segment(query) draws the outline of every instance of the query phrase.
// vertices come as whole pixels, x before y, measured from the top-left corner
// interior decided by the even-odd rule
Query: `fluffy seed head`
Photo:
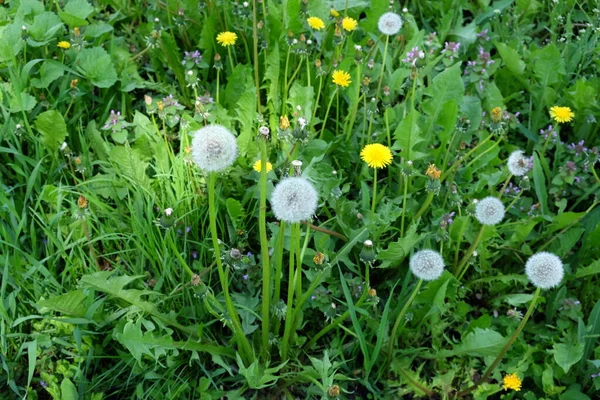
[[[442,273],[444,269],[444,261],[441,255],[437,251],[431,250],[420,250],[411,257],[409,264],[412,273],[419,278],[428,281],[436,280]]]
[[[475,216],[481,224],[486,225],[495,225],[502,221],[504,217],[505,213],[505,207],[499,199],[490,196],[483,199],[477,202],[475,209]]]
[[[214,172],[223,170],[233,164],[237,157],[237,145],[235,136],[226,128],[220,125],[214,124],[203,127],[195,132],[192,143],[192,158],[201,170],[208,172]]]
[[[392,12],[387,12],[380,17],[378,23],[378,27],[379,31],[385,35],[389,36],[394,35],[398,33],[402,26],[402,21],[401,17],[397,14]]]
[[[542,289],[549,289],[558,286],[562,280],[564,276],[563,264],[559,257],[549,252],[540,252],[530,257],[525,264],[525,271],[528,278],[533,285]]]
[[[310,219],[316,210],[318,195],[313,185],[306,179],[302,177],[288,177],[279,182],[275,187],[271,197],[271,205],[276,218],[290,223],[295,223]]]
[[[510,173],[516,176],[522,176],[527,174],[529,170],[530,162],[529,157],[525,156],[523,151],[517,150],[511,153],[508,159],[507,164]]]

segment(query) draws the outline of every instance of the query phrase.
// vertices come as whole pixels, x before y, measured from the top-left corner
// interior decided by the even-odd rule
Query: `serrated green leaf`
[[[541,205],[543,214],[549,214],[548,208],[547,201],[548,196],[546,188],[546,178],[543,171],[540,161],[540,159],[537,152],[534,152],[533,175],[534,186],[537,197]]]
[[[169,334],[165,334],[161,336],[156,334],[151,331],[142,332],[141,318],[134,322],[130,321],[125,324],[121,333],[116,333],[115,338],[128,349],[134,358],[140,363],[142,362],[142,356],[147,355],[156,361],[161,357],[166,355],[167,351],[174,348],[173,340]]]
[[[424,137],[427,138],[434,132],[434,128],[438,121],[440,114],[445,110],[448,102],[453,101],[457,104],[462,101],[465,90],[460,67],[460,62],[438,74],[433,80],[432,85],[425,90],[424,94],[431,98],[423,102],[422,106],[424,113],[428,115],[427,124],[424,129]]]
[[[38,116],[35,122],[35,127],[39,132],[41,136],[41,142],[49,151],[53,152],[59,149],[60,146],[64,141],[68,134],[66,124],[62,115],[57,110],[48,110],[38,115]]]
[[[63,11],[59,13],[60,17],[65,23],[71,27],[80,26],[84,26],[88,25],[88,21],[86,20],[89,16],[94,10],[94,7],[84,0],[70,0],[65,6]]]
[[[113,85],[117,80],[117,75],[110,56],[103,48],[97,47],[85,49],[79,53],[76,62],[77,68],[82,75],[89,80],[96,86],[102,88],[107,88]]]
[[[473,332],[467,335],[459,345],[458,345],[450,352],[452,356],[465,355],[473,356],[477,357],[496,356],[502,348],[506,342],[506,339],[499,333],[491,329],[484,329],[476,328]]]
[[[45,60],[42,64],[39,71],[40,75],[40,78],[31,78],[31,85],[37,88],[48,88],[50,84],[60,77],[64,75],[65,69],[64,65],[59,62],[51,60]]]
[[[554,42],[535,53],[533,56],[535,60],[533,69],[536,77],[540,82],[543,87],[549,86],[559,82],[563,78],[559,77],[565,75],[565,67],[564,60]]]
[[[34,108],[37,103],[36,98],[25,92],[20,93],[20,98],[16,96],[11,96],[9,104],[11,113],[16,113],[20,112],[25,111],[25,112],[30,111]]]
[[[73,316],[81,317],[85,316],[86,308],[84,303],[87,297],[81,290],[77,290],[40,301],[36,304],[40,307],[50,310]]]

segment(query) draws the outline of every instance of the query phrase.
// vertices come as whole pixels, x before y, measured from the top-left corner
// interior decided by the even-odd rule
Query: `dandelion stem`
[[[376,98],[379,98],[379,95],[382,83],[386,65],[387,52],[388,48],[389,41],[389,37],[390,36],[386,35],[386,40],[384,48],[384,49],[381,72],[379,80],[376,94]]]
[[[358,64],[356,68],[356,73],[357,87],[355,101],[354,100],[352,111],[349,116],[350,118],[347,125],[345,125],[345,136],[346,142],[349,141],[356,118],[357,111],[358,109],[358,105],[360,101],[360,88],[361,84],[360,81],[361,67],[360,69],[361,64]]]
[[[295,284],[296,274],[294,266],[295,256],[295,252],[299,245],[299,223],[294,223],[291,227],[290,252],[289,257],[288,288],[286,314],[285,320],[284,335],[282,341],[282,359],[287,359],[288,353],[289,341],[294,323],[293,318],[293,303]]]
[[[403,199],[402,213],[401,222],[401,231],[400,229],[401,236],[404,236],[404,224],[406,212],[407,190],[408,192],[408,182],[410,178],[410,176],[406,175],[408,176],[404,176],[404,180]]]
[[[417,221],[420,216],[427,210],[433,200],[434,194],[433,192],[429,192],[427,197],[425,201],[422,206],[417,213],[413,218],[413,221]]]
[[[489,367],[479,381],[472,386],[458,393],[456,397],[457,398],[464,396],[472,392],[482,383],[486,382],[491,374],[501,361],[505,354],[516,340],[518,336],[525,326],[528,320],[532,314],[540,294],[541,288],[538,287],[535,292],[527,311],[517,328],[508,341],[497,356],[493,363]]]
[[[242,328],[238,315],[230,295],[228,285],[228,279],[227,274],[223,267],[220,253],[219,242],[217,234],[215,196],[215,189],[216,173],[209,173],[208,195],[209,205],[209,220],[215,258],[217,262],[217,266],[221,285],[224,294],[227,311],[231,320],[231,326],[242,356],[247,365],[253,360],[253,353],[250,344],[244,334]]]
[[[298,301],[302,295],[302,281],[303,277],[302,272],[302,265],[304,254],[308,245],[310,237],[310,224],[306,224],[306,231],[305,238],[301,251],[298,247],[297,256],[297,262],[296,260],[298,277],[296,284],[297,284],[296,289],[297,293],[295,294]],[[300,240],[300,232],[301,230],[298,224],[298,240]]]
[[[220,79],[220,69],[217,69],[216,86],[216,103],[219,104],[219,97]]]
[[[233,75],[234,68],[234,64],[232,52],[231,47],[233,46],[227,46],[229,58],[231,68],[231,72]]]
[[[398,329],[400,326],[400,323],[404,320],[405,314],[417,295],[421,286],[424,280],[420,278],[418,282],[406,303],[404,305],[397,317],[391,333],[388,348],[388,359],[391,358],[393,350],[396,340],[396,336],[399,332]],[[400,331],[403,329],[400,327]]]
[[[335,99],[337,91],[337,86],[328,104],[326,111],[325,116],[322,122],[322,126],[319,138],[323,140],[323,136],[326,124],[330,110],[331,107],[334,99]]]
[[[277,250],[275,262],[275,286],[273,300],[274,304],[278,304],[280,299],[280,291],[281,281],[283,266],[283,255],[285,232],[285,223],[282,219],[279,226],[279,231],[277,241]],[[277,319],[274,331],[277,336],[280,328],[280,321],[281,320]]]
[[[501,198],[509,183],[513,176],[512,172],[511,174],[510,172],[502,187],[497,197],[498,199],[502,199]]]
[[[258,54],[258,40],[257,29],[256,6],[256,0],[253,0],[253,42],[254,64],[254,74],[257,96],[257,113],[261,114],[260,87],[259,81]]]
[[[455,275],[459,281],[460,281],[468,269],[468,265],[466,265],[473,253],[476,249],[480,242],[485,229],[486,225],[482,225],[475,239],[469,248],[463,256],[460,262],[457,266],[455,270]]]
[[[375,212],[376,203],[377,181],[377,168],[374,168],[374,172],[373,189],[372,205],[371,212],[373,216]]]
[[[448,175],[456,168],[458,167],[463,160],[467,158],[481,146],[492,138],[492,135],[488,135],[485,139],[481,140],[477,145],[458,160],[454,162],[452,166],[444,172],[440,178],[440,182],[443,182]]]
[[[271,287],[271,269],[269,257],[269,246],[266,229],[266,207],[267,185],[267,151],[266,138],[259,138],[261,158],[260,187],[259,230],[261,249],[262,275],[263,285],[262,292],[262,354],[265,359],[268,353],[268,349],[270,330],[270,309]]]

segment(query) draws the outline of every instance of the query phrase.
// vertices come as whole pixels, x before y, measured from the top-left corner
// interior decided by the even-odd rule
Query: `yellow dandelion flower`
[[[426,171],[426,175],[431,178],[436,180],[440,179],[441,174],[441,170],[437,169],[435,165],[436,164],[430,164],[427,169]]]
[[[324,21],[321,19],[317,17],[309,17],[307,20],[307,22],[311,29],[320,30],[324,28],[325,26]]]
[[[555,121],[559,123],[570,122],[572,121],[572,118],[576,115],[571,111],[570,107],[554,106],[550,108],[550,115]]]
[[[290,123],[288,117],[285,115],[281,116],[280,117],[280,122],[279,126],[281,130],[286,130],[290,127]]]
[[[391,164],[393,157],[391,150],[387,146],[380,144],[368,144],[363,148],[360,154],[362,160],[367,163],[370,168],[383,168]]]
[[[234,45],[237,39],[237,35],[234,33],[229,31],[225,31],[218,34],[216,39],[218,43],[225,47],[228,46]]]
[[[516,391],[520,391],[521,389],[522,382],[520,378],[515,374],[507,374],[503,379],[503,386],[504,390],[511,389],[512,389]]]
[[[342,70],[334,70],[332,74],[332,82],[337,85],[343,87],[348,87],[351,82],[349,73]]]
[[[332,7],[330,10],[330,15],[334,18],[336,18],[340,16],[339,12],[337,11]]]
[[[500,107],[496,107],[491,110],[491,117],[492,121],[497,123],[500,122],[500,121],[502,117],[502,110]]]
[[[343,29],[349,32],[354,30],[357,28],[358,22],[354,19],[349,17],[345,17],[342,21],[342,25]]]
[[[261,172],[261,168],[262,164],[261,165],[261,160],[257,160],[253,165],[253,169],[257,172]],[[266,169],[267,173],[271,171],[272,171],[272,165],[271,163],[267,161],[266,164]]]
[[[57,46],[62,49],[69,49],[71,46],[70,42],[66,41],[62,41],[58,42]]]

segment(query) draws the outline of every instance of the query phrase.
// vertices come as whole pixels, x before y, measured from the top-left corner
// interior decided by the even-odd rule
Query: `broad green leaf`
[[[33,23],[28,31],[30,38],[27,43],[32,46],[37,47],[45,45],[49,43],[55,35],[63,26],[62,22],[56,14],[49,11],[45,11],[35,17]]]
[[[56,296],[49,299],[39,301],[37,305],[42,308],[41,312],[44,312],[44,308],[54,311],[73,316],[81,317],[85,316],[86,308],[84,303],[87,297],[81,290],[76,290],[62,295]]]
[[[461,72],[460,63],[458,63],[439,74],[434,78],[432,83],[423,93],[431,98],[422,104],[423,111],[428,115],[427,124],[424,130],[424,135],[426,139],[434,132],[434,128],[440,115],[448,105],[446,104],[450,101],[461,102],[465,90]]]
[[[543,87],[552,85],[559,82],[565,74],[565,67],[564,60],[555,44],[553,43],[532,54],[535,61],[533,69],[536,77],[540,82]]]
[[[500,42],[494,42],[504,62],[509,70],[514,74],[520,76],[525,69],[526,65],[524,61],[521,58],[517,51],[505,44]]]
[[[515,306],[522,304],[529,303],[533,297],[533,295],[531,294],[512,294],[504,296],[503,300],[510,304],[510,305]]]
[[[56,61],[50,60],[45,60],[41,66],[39,71],[40,75],[40,78],[31,78],[31,85],[37,88],[48,88],[50,84],[60,77],[64,75],[65,69],[62,63]]]
[[[304,116],[311,124],[310,118],[312,114],[314,99],[314,89],[312,86],[308,87],[301,86],[298,81],[295,81],[290,90],[288,101],[288,103],[293,110],[297,110],[297,106],[301,106],[301,110],[297,112],[299,116]]]
[[[67,127],[62,114],[55,110],[48,110],[38,115],[38,116],[35,122],[35,127],[39,132],[41,136],[41,143],[51,152],[58,150],[60,146],[64,141],[68,134],[67,131]]]
[[[247,65],[241,64],[237,64],[233,72],[228,78],[224,93],[225,97],[225,105],[234,110],[237,109],[237,104],[240,98],[245,92],[247,88],[247,82],[252,82],[252,71]]]
[[[19,54],[23,47],[24,42],[21,38],[22,33],[21,26],[15,23],[9,25],[0,27],[0,36],[3,38],[0,41],[0,63],[12,63],[14,58]]]
[[[81,50],[76,61],[77,68],[82,75],[89,80],[96,86],[102,88],[107,88],[113,85],[117,80],[117,75],[110,56],[103,48],[96,47]]]
[[[400,155],[408,160],[415,160],[425,158],[427,154],[414,150],[415,146],[425,141],[421,135],[419,125],[418,127],[418,122],[420,115],[416,110],[412,110],[399,124],[393,134],[395,141],[392,147],[395,150],[399,150],[401,151]]]
[[[417,225],[413,223],[410,228],[403,237],[399,239],[395,242],[391,242],[386,249],[382,251],[377,255],[377,259],[383,262],[382,263],[381,268],[386,268],[399,265],[410,253],[414,246],[422,239],[423,235],[416,233]]]
[[[61,391],[61,400],[78,400],[79,398],[78,392],[77,389],[70,379],[66,378],[64,378],[61,383],[60,387]]]
[[[21,92],[20,97],[15,96],[11,96],[9,104],[11,113],[16,113],[24,111],[31,111],[37,104],[36,98],[25,92]]]
[[[248,157],[252,159],[258,154],[258,146],[253,144],[255,137],[256,111],[257,103],[256,90],[251,76],[247,76],[246,88],[238,100],[235,108],[236,118],[239,122],[239,134],[237,138],[237,142],[240,154]]]
[[[87,19],[90,14],[94,11],[94,7],[89,4],[86,0],[70,0],[65,6],[63,11],[59,13],[60,17],[65,23],[71,27],[88,25]]]
[[[226,207],[229,215],[232,220],[234,221],[238,219],[244,215],[242,204],[237,200],[233,198],[228,198],[226,201]]]
[[[540,159],[537,152],[534,152],[533,175],[534,186],[537,197],[541,205],[543,214],[549,214],[547,202],[548,194],[546,188],[546,178],[543,171],[540,161]]]
[[[577,279],[592,275],[600,274],[600,259],[593,262],[589,265],[585,267],[581,267],[576,270],[575,276]]]
[[[459,345],[455,346],[454,350],[450,352],[452,356],[467,355],[477,357],[496,356],[499,352],[506,342],[506,339],[499,333],[491,329],[482,329],[476,328],[473,332],[467,335]]]
[[[552,353],[553,351],[555,362],[563,369],[565,373],[568,373],[571,367],[575,364],[582,358],[584,351],[584,343],[578,343],[575,345],[571,344],[559,343],[554,343]]]

